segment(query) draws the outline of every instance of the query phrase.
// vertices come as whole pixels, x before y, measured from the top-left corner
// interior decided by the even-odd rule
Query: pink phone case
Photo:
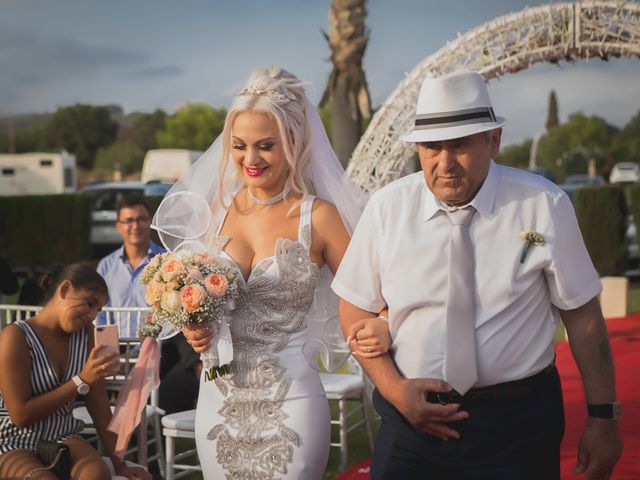
[[[105,350],[100,354],[115,353],[119,353],[119,334],[117,325],[104,325],[95,327],[95,346],[104,345],[106,346]]]

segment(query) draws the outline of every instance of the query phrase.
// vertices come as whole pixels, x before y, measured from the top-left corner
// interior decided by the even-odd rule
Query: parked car
[[[528,171],[535,174],[540,175],[554,183],[557,183],[555,177],[546,169],[542,167],[535,167],[531,169],[526,170]]]
[[[92,222],[90,238],[92,245],[96,246],[105,245],[117,245],[122,243],[122,239],[115,226],[117,218],[116,205],[124,195],[133,194],[148,196],[156,196],[166,194],[173,184],[169,183],[155,182],[142,183],[138,182],[106,182],[91,185],[81,188],[79,192],[91,195],[93,199],[92,206]]]
[[[610,175],[609,179],[610,183],[639,182],[640,182],[640,165],[636,163],[632,162],[621,162],[615,164],[612,169]]]
[[[568,176],[564,184],[558,186],[565,191],[569,197],[573,202],[574,192],[578,189],[591,186],[596,186],[605,184],[605,181],[603,177],[598,175],[593,176],[585,174],[577,174]]]

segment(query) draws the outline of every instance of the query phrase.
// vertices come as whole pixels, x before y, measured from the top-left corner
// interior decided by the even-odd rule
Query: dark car
[[[572,202],[576,190],[586,187],[604,185],[605,181],[603,177],[598,175],[577,174],[575,175],[571,175],[567,177],[565,183],[559,185],[567,194]]]
[[[79,190],[80,193],[90,194],[93,198],[92,207],[92,224],[90,237],[92,245],[117,245],[122,243],[122,238],[116,228],[115,223],[117,219],[116,205],[122,197],[128,194],[136,194],[146,196],[164,196],[173,184],[169,183],[153,182],[144,183],[138,182],[106,182],[87,186]]]

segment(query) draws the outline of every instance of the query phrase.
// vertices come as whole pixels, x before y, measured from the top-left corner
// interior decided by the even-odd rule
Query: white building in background
[[[203,153],[202,151],[189,150],[185,149],[153,149],[146,152],[144,160],[141,175],[141,182],[145,183],[151,181],[156,181],[172,183],[178,180]]]
[[[77,185],[76,156],[63,151],[59,153],[46,153],[38,152],[18,154],[0,154],[0,196],[49,194],[62,193],[72,193],[76,191]]]

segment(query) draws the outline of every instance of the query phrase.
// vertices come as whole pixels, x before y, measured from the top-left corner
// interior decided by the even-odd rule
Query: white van
[[[156,181],[173,183],[179,179],[188,169],[203,153],[202,151],[189,150],[185,149],[155,149],[147,151],[144,159],[141,176],[141,182],[146,183],[150,181]]]
[[[632,162],[619,162],[614,165],[611,171],[609,179],[610,183],[640,182],[640,165],[636,163]]]
[[[39,152],[16,154],[0,154],[0,195],[4,196],[19,195],[29,195],[67,193],[75,193],[77,186],[76,163],[76,156],[63,151],[59,153],[47,153]]]

